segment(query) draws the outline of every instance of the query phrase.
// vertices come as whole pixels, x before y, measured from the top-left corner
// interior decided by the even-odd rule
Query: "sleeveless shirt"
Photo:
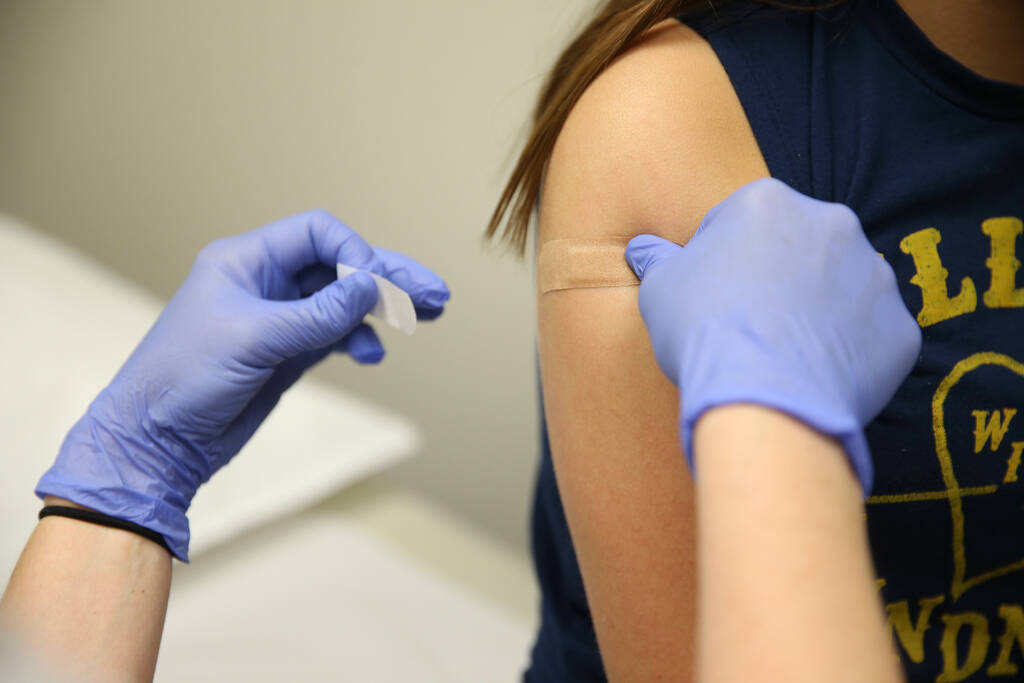
[[[866,502],[867,523],[879,589],[894,644],[910,682],[1024,680],[1024,276],[1019,271],[1024,250],[1024,87],[984,79],[937,49],[892,0],[864,0],[828,10],[802,12],[746,3],[725,6],[730,15],[680,17],[708,39],[732,82],[772,176],[815,198],[847,204],[858,213],[870,241],[895,269],[902,296],[923,329],[923,349],[916,367],[887,408],[866,430],[875,466],[875,486]],[[555,480],[545,426],[532,516],[532,545],[542,597],[540,629],[525,682],[605,681],[584,589]]]

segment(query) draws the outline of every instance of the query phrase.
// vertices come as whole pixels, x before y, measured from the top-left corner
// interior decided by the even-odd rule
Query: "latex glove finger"
[[[450,299],[450,292],[444,281],[430,269],[404,254],[379,247],[373,247],[380,269],[372,271],[392,282],[409,294],[417,313],[417,317],[422,320],[436,319],[443,311],[445,303]]]
[[[282,269],[291,274],[297,273],[304,268],[318,263],[329,268],[340,262],[376,272],[376,256],[371,246],[352,229],[326,210],[315,210],[275,221],[239,238],[253,237],[251,248],[263,248]]]
[[[647,270],[662,261],[684,249],[680,245],[653,235],[643,234],[635,237],[628,243],[625,254],[626,259],[636,275],[642,280]]]
[[[402,254],[381,248],[375,247],[379,266],[372,271],[393,282],[409,294],[419,320],[433,320],[443,313],[445,303],[449,297],[449,291],[443,280],[429,269],[416,261]],[[295,282],[300,296],[309,296],[336,279],[336,268],[316,264],[302,269],[295,275]]]
[[[315,210],[276,221],[245,235],[230,239],[227,248],[235,252],[236,260],[243,263],[260,263],[268,257],[286,278],[297,278],[301,294],[308,295],[316,291],[315,285],[325,286],[331,277],[317,266],[332,270],[340,263],[375,273],[390,280],[409,294],[420,317],[431,319],[439,316],[449,296],[449,291],[443,280],[428,268],[403,254],[380,248],[373,248],[348,226],[327,211]]]
[[[261,339],[264,349],[279,362],[290,359],[304,353],[332,346],[352,332],[377,302],[377,286],[370,275],[360,272],[356,272],[332,283],[307,298],[289,302],[266,302],[273,314],[266,316],[262,326]]]
[[[334,346],[334,352],[347,353],[352,359],[361,364],[377,364],[385,357],[385,350],[374,329],[368,323],[363,323],[354,328],[352,332]]]
[[[390,280],[407,292],[413,300],[414,307],[426,316],[437,318],[449,296],[449,292],[443,280],[426,267],[405,255],[385,249],[372,247],[348,226],[327,211],[316,210],[277,221],[254,231],[265,250],[287,274],[297,274],[310,266],[318,264],[331,268],[340,263],[375,273]]]

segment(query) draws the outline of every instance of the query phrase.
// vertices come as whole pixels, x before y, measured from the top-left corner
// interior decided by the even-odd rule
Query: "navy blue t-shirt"
[[[868,238],[894,268],[903,298],[923,329],[924,343],[920,360],[887,409],[866,429],[877,475],[866,513],[879,586],[897,651],[911,682],[1024,680],[1024,277],[1019,270],[1024,253],[1024,87],[991,81],[973,73],[934,47],[893,0],[865,0],[836,9],[811,13],[734,3],[709,21],[686,17],[707,38],[729,75],[772,175],[808,195],[849,205],[859,214]],[[554,476],[545,428],[533,513],[533,551],[542,593],[542,623],[526,682],[605,681],[586,597]]]

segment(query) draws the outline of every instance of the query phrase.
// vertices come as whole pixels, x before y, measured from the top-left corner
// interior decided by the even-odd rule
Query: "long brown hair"
[[[542,88],[533,116],[532,128],[487,227],[486,236],[493,239],[507,218],[507,224],[501,238],[522,255],[525,251],[530,221],[543,179],[545,169],[559,134],[570,112],[585,90],[603,70],[654,25],[664,20],[703,6],[715,11],[729,0],[604,0],[589,23],[560,55]],[[817,3],[812,0],[759,0],[764,3],[799,9],[813,9]]]
[[[520,254],[524,253],[532,213],[541,185],[545,168],[559,134],[571,110],[585,90],[604,68],[645,32],[657,23],[673,16],[685,5],[696,5],[704,0],[606,0],[583,30],[560,55],[541,90],[534,112],[532,128],[487,227],[487,236],[493,238],[498,232],[507,214],[508,222],[502,237]]]

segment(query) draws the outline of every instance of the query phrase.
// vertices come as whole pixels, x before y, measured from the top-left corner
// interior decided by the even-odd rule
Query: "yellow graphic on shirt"
[[[967,612],[941,615],[942,631],[939,648],[942,659],[942,668],[935,680],[939,683],[957,683],[980,671],[984,665],[992,642],[989,619],[979,612]],[[916,618],[911,616],[911,609],[907,600],[886,604],[888,624],[897,643],[910,661],[919,664],[925,661],[926,655],[924,644],[925,633],[931,628],[935,609],[944,603],[945,596],[918,598]],[[998,649],[984,673],[989,677],[1017,676],[1019,668],[1011,659],[1016,651],[1024,655],[1024,609],[1019,605],[1005,604],[998,607],[998,617],[1004,625],[996,645]],[[961,659],[957,649],[958,640],[966,643],[966,653]]]
[[[940,606],[951,606],[967,591],[986,581],[1024,569],[1024,558],[971,574],[967,559],[963,499],[968,496],[995,494],[999,485],[960,488],[947,437],[945,404],[951,392],[971,373],[983,368],[1003,368],[1024,380],[1024,364],[1004,354],[993,352],[979,352],[960,361],[940,383],[932,398],[932,416],[936,450],[945,490],[870,497],[868,503],[896,503],[926,500],[947,500],[951,509],[953,574],[950,589],[951,602],[947,603],[945,595],[918,598],[913,606],[907,599],[886,604],[888,624],[903,656],[918,665],[926,660],[925,635],[935,622],[942,622],[937,654],[941,657],[941,670],[935,679],[936,683],[957,683],[983,671],[987,677],[1016,677],[1020,667],[1011,659],[1024,657],[1024,610],[1021,605],[1005,604],[999,606],[998,615],[1004,626],[994,648],[990,624],[996,620],[976,611],[936,613]],[[973,454],[998,453],[1018,412],[1017,408],[1003,407],[987,410],[970,411],[973,418]],[[1003,484],[1017,481],[1024,445],[1024,440],[1009,443],[1010,452]],[[885,585],[885,579],[878,579],[879,590]],[[989,659],[989,652],[994,649],[994,658]]]
[[[1022,454],[1024,451],[1024,441],[1013,443],[1010,457],[1008,460],[1006,473],[1004,477],[1003,483],[1015,483],[1018,479],[1018,474],[1021,462]]]
[[[945,625],[940,646],[945,664],[943,671],[936,679],[936,683],[953,683],[964,680],[968,676],[979,670],[984,663],[990,640],[987,618],[977,612],[965,612],[957,614],[944,614],[941,618]],[[967,656],[962,663],[957,663],[957,643],[961,630],[965,627],[969,628],[970,638]]]
[[[948,293],[947,280],[949,273],[943,266],[938,253],[937,246],[941,241],[941,233],[933,227],[929,227],[907,236],[900,243],[901,250],[913,257],[917,271],[910,281],[921,289],[922,299],[922,307],[917,317],[918,323],[923,327],[937,323],[976,310],[977,298],[975,286],[970,277],[964,277],[961,282],[961,290],[959,294],[951,298]]]
[[[976,496],[1020,496],[1020,488],[1013,491],[1004,488],[1024,481],[1024,443],[1019,435],[1024,427],[1024,406],[1015,395],[1002,391],[990,394],[984,390],[987,382],[998,381],[1000,386],[1009,386],[990,373],[1024,379],[1024,363],[1004,353],[981,350],[955,364],[934,390],[930,404],[936,456],[944,487],[939,490],[912,491],[872,496],[866,500],[871,505],[899,504],[933,501],[949,505],[951,526],[951,580],[943,594],[893,599],[885,605],[888,623],[901,657],[909,663],[928,664],[936,670],[935,683],[955,683],[980,677],[1024,679],[1024,605],[1004,603],[982,611],[965,606],[957,610],[957,600],[986,581],[1024,571],[1024,547],[1016,558],[1013,547],[1002,547],[1003,555],[969,552],[966,503]],[[991,253],[984,263],[990,275],[987,290],[978,292],[985,284],[961,271],[952,273],[941,263],[942,233],[930,226],[905,236],[898,247],[913,259],[915,272],[909,281],[920,289],[921,306],[917,313],[918,323],[925,328],[975,311],[981,306],[990,310],[1024,308],[1024,287],[1016,286],[1021,264],[1016,253],[1017,240],[1024,234],[1024,223],[1017,217],[994,217],[980,222],[980,233],[988,238]],[[954,449],[962,466],[970,456],[985,459],[982,471],[971,467],[971,480],[954,464]],[[946,406],[952,393],[958,396],[991,396],[992,403],[967,407],[958,399]],[[969,419],[967,423],[947,432],[947,420]],[[876,582],[880,591],[888,582],[881,576]],[[1024,330],[1018,338],[1024,343]]]
[[[909,281],[921,289],[922,305],[917,317],[920,326],[925,327],[977,310],[978,298],[974,281],[969,277],[962,277],[959,294],[950,297],[948,285],[949,271],[943,266],[938,250],[942,237],[936,228],[928,227],[904,237],[899,244],[901,251],[912,256],[917,273]],[[990,309],[1024,307],[1024,288],[1015,288],[1016,271],[1022,266],[1015,253],[1017,237],[1024,232],[1024,223],[1017,217],[994,217],[981,222],[981,230],[990,240],[991,254],[985,263],[990,272],[990,286],[983,296],[983,304]]]
[[[1024,364],[1003,354],[981,351],[959,362],[940,384],[932,399],[932,413],[936,450],[951,509],[953,528],[953,574],[951,594],[954,601],[971,588],[983,582],[1024,568],[1024,557],[1017,561],[971,576],[966,575],[968,571],[965,549],[962,495],[954,470],[952,457],[948,446],[945,421],[945,402],[951,390],[969,373],[983,366],[996,366],[1006,368],[1024,379]],[[992,416],[984,427],[985,418],[976,411],[975,452],[979,452],[989,440],[993,451],[997,449],[1007,430],[1016,410],[1005,408],[1002,412],[1002,422],[995,416],[998,411],[991,411]],[[1014,461],[1020,459],[1018,443],[1014,443],[1005,479],[1017,477]]]
[[[1015,643],[1022,653],[1024,653],[1024,610],[1018,605],[1000,605],[999,610],[999,616],[1004,622],[1006,626],[999,643],[999,653],[995,662],[987,670],[988,676],[1014,676],[1018,671],[1017,665],[1009,661]]]
[[[971,412],[975,419],[975,427],[974,431],[975,441],[974,454],[980,453],[988,441],[991,445],[991,452],[997,452],[1012,419],[1016,414],[1016,409],[1004,408],[1002,414],[1002,420],[1000,420],[1000,414],[998,410],[992,411],[976,410]]]
[[[930,628],[931,615],[934,609],[946,599],[943,595],[919,599],[917,618],[912,620],[908,601],[904,600],[885,605],[889,624],[912,662],[919,663],[924,662],[924,632]]]
[[[991,256],[985,262],[991,273],[991,283],[989,289],[984,294],[984,304],[989,308],[1003,308],[1024,307],[1024,288],[1015,288],[1015,277],[1021,263],[1015,256],[1016,238],[1024,232],[1024,224],[1020,219],[1011,217],[990,218],[982,223],[982,231],[991,239]]]

